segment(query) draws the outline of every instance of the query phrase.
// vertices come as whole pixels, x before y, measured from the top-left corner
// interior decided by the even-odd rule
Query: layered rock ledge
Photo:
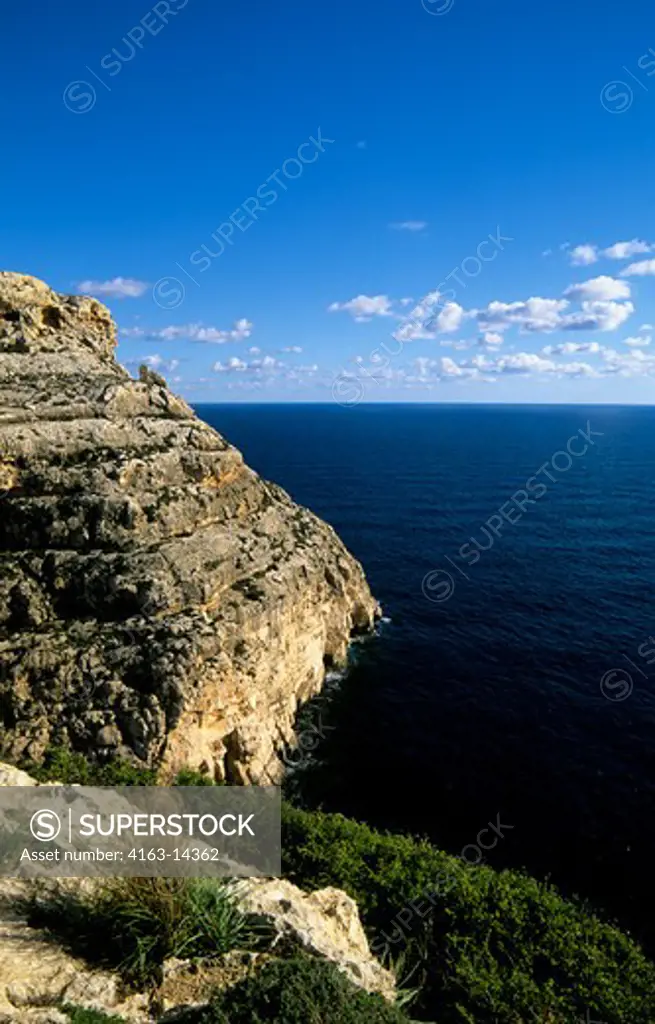
[[[116,328],[107,309],[95,299],[57,294],[35,278],[0,273],[0,754],[9,760],[40,760],[49,745],[65,744],[95,756],[121,755],[161,769],[164,778],[183,766],[209,769],[215,779],[237,783],[278,781],[280,773],[279,748],[291,741],[297,706],[321,689],[326,665],[343,663],[352,634],[370,630],[378,611],[360,565],[346,550],[333,529],[246,466],[241,454],[168,389],[165,380],[144,369],[136,381],[115,360]]]

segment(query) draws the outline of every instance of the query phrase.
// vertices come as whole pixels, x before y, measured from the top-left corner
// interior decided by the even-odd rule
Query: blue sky
[[[646,1],[596,5],[516,0],[332,0],[331,4],[169,0],[151,7],[121,0],[99,6],[72,0],[59,5],[38,1],[3,11],[5,50],[21,59],[2,61],[4,206],[0,239],[2,267],[40,276],[59,291],[90,291],[108,303],[120,327],[119,358],[132,370],[146,360],[192,401],[510,401],[651,402],[655,377],[655,181],[655,27]]]

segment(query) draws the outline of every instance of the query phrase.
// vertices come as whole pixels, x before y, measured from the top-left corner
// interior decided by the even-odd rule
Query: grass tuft
[[[27,911],[30,924],[47,929],[73,953],[92,963],[120,970],[130,986],[143,987],[160,982],[162,962],[171,957],[190,958],[216,956],[256,943],[257,936],[239,909],[226,883],[214,879],[116,878],[85,890],[73,889],[50,883],[36,885],[28,901]]]

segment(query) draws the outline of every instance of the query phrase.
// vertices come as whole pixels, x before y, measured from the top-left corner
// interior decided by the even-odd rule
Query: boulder
[[[379,963],[371,953],[355,901],[344,892],[335,888],[328,888],[308,894],[286,880],[251,878],[235,883],[234,888],[242,909],[271,930],[273,934],[273,950],[286,951],[295,947],[332,961],[353,983],[369,992],[376,992],[392,1002],[396,995],[394,975]]]

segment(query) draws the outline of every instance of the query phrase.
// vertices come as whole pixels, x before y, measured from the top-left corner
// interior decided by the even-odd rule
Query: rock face
[[[396,998],[395,977],[372,956],[355,901],[340,889],[328,888],[307,894],[286,880],[250,878],[239,882],[234,885],[242,909],[271,927],[276,937],[273,949],[279,944],[298,947],[311,954],[331,960],[353,983],[369,992],[376,992],[392,1002]]]
[[[278,749],[292,738],[297,705],[321,689],[326,665],[343,662],[351,634],[371,629],[377,610],[361,569],[329,527],[246,466],[240,453],[205,423],[155,375],[144,370],[136,381],[114,359],[116,331],[107,308],[92,298],[59,295],[34,278],[4,272],[0,282],[0,756],[39,760],[50,743],[104,756],[116,753],[162,769],[163,778],[183,766],[207,767],[215,778],[239,783],[276,781],[279,777]]]

